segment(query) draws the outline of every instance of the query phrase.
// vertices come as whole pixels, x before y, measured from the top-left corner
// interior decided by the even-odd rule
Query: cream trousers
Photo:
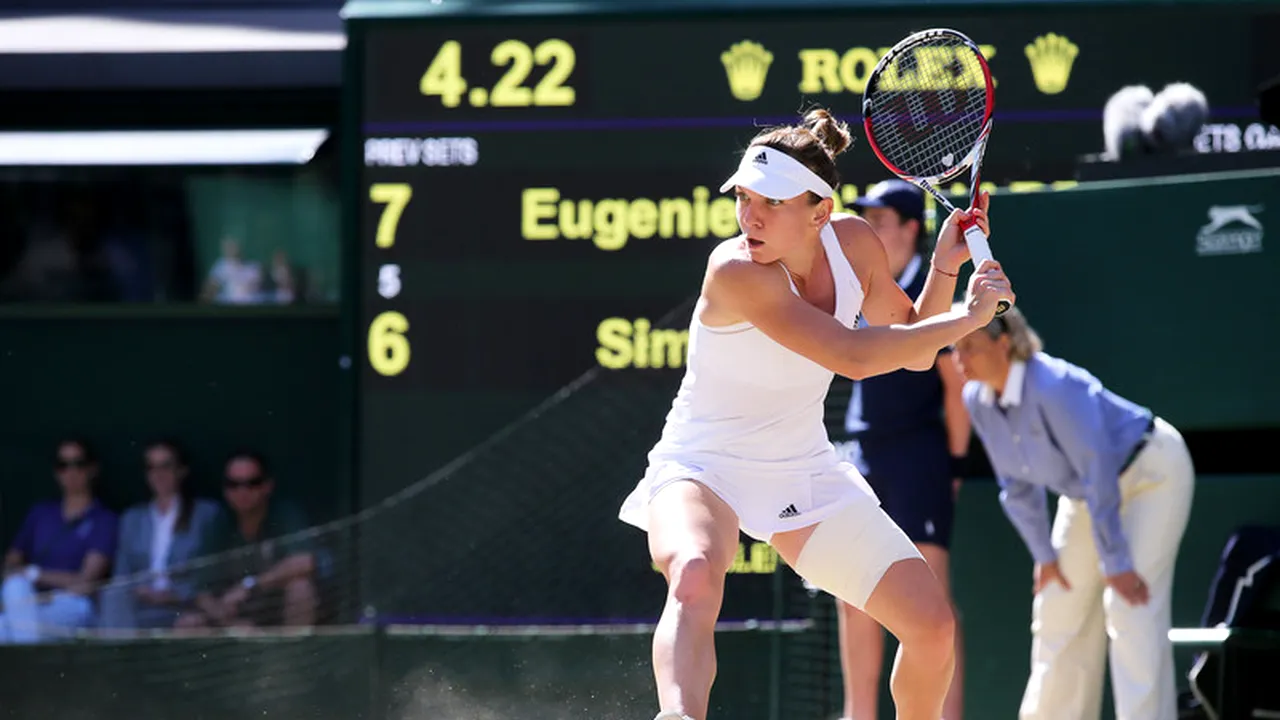
[[[1149,586],[1150,602],[1145,606],[1133,607],[1107,587],[1092,535],[1091,520],[1085,502],[1060,497],[1052,537],[1062,573],[1072,588],[1067,591],[1055,582],[1036,596],[1033,602],[1031,672],[1019,713],[1020,720],[1096,720],[1100,716],[1104,671],[1109,654],[1116,720],[1173,720],[1177,717],[1175,674],[1172,649],[1167,636],[1171,623],[1171,599],[1175,561],[1189,515],[1194,489],[1194,470],[1188,450],[1176,429],[1158,417],[1152,437],[1120,479],[1122,523],[1136,571]]]

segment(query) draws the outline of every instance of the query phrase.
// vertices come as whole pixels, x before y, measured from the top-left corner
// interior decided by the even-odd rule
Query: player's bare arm
[[[775,266],[758,264],[724,251],[723,246],[713,254],[706,281],[701,309],[703,322],[707,324],[726,324],[746,320],[779,344],[838,374],[855,380],[893,371],[928,358],[922,369],[931,368],[938,350],[990,321],[997,297],[1009,294],[1007,280],[995,265],[973,279],[975,294],[968,308],[949,311],[910,325],[899,324],[850,330],[830,315],[810,305],[791,291],[784,273]]]
[[[971,421],[963,401],[963,390],[965,379],[951,353],[938,356],[936,369],[940,376],[943,389],[944,419],[947,430],[949,452],[953,457],[960,457],[967,454],[971,437]]]
[[[882,242],[870,225],[860,217],[846,214],[833,214],[831,224],[846,256],[864,290],[863,315],[871,326],[914,323],[917,314],[910,298],[898,285],[890,270],[888,258]]]
[[[989,195],[983,192],[972,212],[956,211],[949,216],[940,232],[923,290],[914,306],[889,272],[888,259],[882,243],[872,228],[859,217],[842,213],[833,215],[831,224],[866,293],[863,309],[864,315],[870,325],[909,324],[950,310],[960,269],[970,256],[959,229],[961,221],[971,216],[983,231],[989,234],[990,229],[988,213]],[[914,367],[910,369],[924,370],[929,367]]]
[[[844,214],[833,217],[832,224],[840,244],[864,289],[863,314],[870,326],[909,325],[950,310],[955,291],[955,278],[935,273],[936,277],[928,277],[918,303],[913,304],[891,273],[888,259],[883,244],[872,228],[861,218]],[[933,368],[938,348],[933,348],[899,366],[916,372]]]

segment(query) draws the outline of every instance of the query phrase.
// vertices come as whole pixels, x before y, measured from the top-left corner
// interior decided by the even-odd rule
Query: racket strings
[[[888,162],[906,174],[922,178],[934,178],[948,175],[963,165],[980,138],[986,121],[988,89],[981,62],[968,44],[943,36],[904,49],[882,67],[867,98],[867,113],[875,143]]]

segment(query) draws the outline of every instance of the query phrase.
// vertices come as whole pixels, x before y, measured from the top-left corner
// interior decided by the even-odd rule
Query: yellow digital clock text
[[[465,100],[472,107],[565,107],[575,105],[576,93],[573,87],[565,85],[576,64],[576,53],[572,45],[561,39],[548,39],[531,48],[530,44],[510,38],[495,45],[490,52],[490,62],[495,67],[506,69],[491,89],[480,86],[470,87],[463,74],[461,42],[449,40],[443,44],[420,79],[419,91],[423,96],[437,96],[445,108],[456,108]],[[524,85],[535,65],[549,67],[540,80],[531,87]]]

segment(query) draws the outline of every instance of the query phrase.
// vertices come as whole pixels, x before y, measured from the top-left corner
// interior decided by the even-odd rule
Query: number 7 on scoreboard
[[[393,247],[398,224],[405,208],[411,199],[412,195],[412,187],[405,183],[375,183],[370,186],[369,195],[371,201],[385,205],[376,230],[375,239],[376,248],[385,249]]]

